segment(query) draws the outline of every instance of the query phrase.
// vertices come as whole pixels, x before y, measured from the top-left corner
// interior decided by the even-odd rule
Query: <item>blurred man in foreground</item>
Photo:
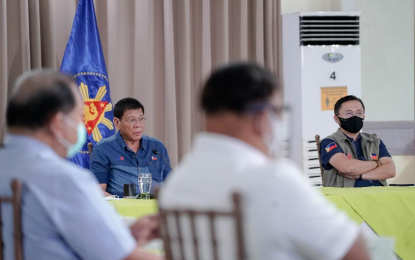
[[[229,209],[231,205],[231,193],[238,190],[242,196],[245,237],[249,259],[369,259],[363,239],[356,225],[329,203],[316,191],[303,182],[300,171],[288,162],[272,158],[279,151],[279,133],[282,127],[280,119],[283,108],[281,101],[281,94],[271,73],[256,65],[242,64],[229,65],[214,72],[206,83],[202,93],[201,106],[206,115],[205,126],[206,132],[197,134],[192,150],[185,156],[174,175],[171,176],[160,192],[160,205],[166,208]],[[222,259],[235,259],[231,226],[230,224],[217,231],[220,235],[219,247]]]
[[[138,247],[154,237],[157,230],[157,219],[146,218],[132,226],[131,232],[126,228],[113,208],[103,200],[102,190],[98,186],[95,177],[89,172],[64,159],[73,156],[85,142],[86,133],[82,120],[82,101],[75,82],[69,77],[53,71],[38,71],[21,76],[16,82],[15,89],[7,108],[7,118],[8,134],[6,135],[4,147],[0,149],[0,196],[11,196],[10,184],[13,179],[18,179],[23,183],[22,200],[22,218],[24,259],[143,259],[163,259],[142,250]],[[5,205],[2,212],[4,224],[5,259],[13,259],[13,230],[12,209],[10,205]]]

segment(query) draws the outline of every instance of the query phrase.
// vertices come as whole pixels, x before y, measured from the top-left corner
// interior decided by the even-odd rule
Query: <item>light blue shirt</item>
[[[0,149],[0,196],[11,196],[10,182],[14,179],[19,179],[23,184],[22,199],[22,219],[24,259],[40,259],[44,260],[67,259],[122,259],[128,256],[135,247],[136,243],[129,230],[125,227],[116,211],[103,199],[103,195],[93,174],[60,157],[50,147],[36,139],[25,136],[7,134],[5,141],[5,146]],[[14,259],[12,206],[4,203],[2,214],[3,220],[3,234],[6,260]]]

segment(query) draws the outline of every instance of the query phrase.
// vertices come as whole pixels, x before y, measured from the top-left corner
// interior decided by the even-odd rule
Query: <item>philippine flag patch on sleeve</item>
[[[325,147],[325,149],[327,152],[327,153],[334,149],[335,148],[337,148],[337,146],[335,142],[333,142],[329,144]]]

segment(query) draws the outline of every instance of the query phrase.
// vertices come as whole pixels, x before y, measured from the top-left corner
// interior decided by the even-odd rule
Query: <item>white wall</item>
[[[371,121],[415,120],[414,55],[414,0],[402,0],[396,1],[382,0],[281,0],[281,13],[316,11],[361,11],[361,28],[362,78],[362,98],[366,107],[366,120]],[[403,184],[415,182],[415,156],[393,156],[397,171],[397,176],[387,182]]]
[[[401,0],[397,1],[383,0],[332,0],[332,11],[361,11],[361,17],[362,88],[362,98],[367,108],[366,113],[366,120],[375,121],[414,120],[414,0]]]
[[[393,160],[395,164],[396,170],[397,175],[393,178],[388,180],[389,185],[390,184],[414,184],[415,182],[415,156],[393,156]]]
[[[325,11],[331,11],[331,1],[333,0],[280,0],[281,2],[281,12],[282,14],[287,13],[300,12],[304,12]]]

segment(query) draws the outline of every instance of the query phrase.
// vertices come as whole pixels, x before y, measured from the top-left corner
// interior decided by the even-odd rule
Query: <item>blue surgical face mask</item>
[[[64,120],[68,125],[76,130],[77,130],[77,141],[73,144],[71,144],[68,140],[63,137],[59,137],[57,138],[60,143],[67,148],[66,157],[68,158],[72,158],[82,147],[85,144],[86,140],[86,130],[82,122],[77,124],[73,119],[66,115],[64,115]]]

